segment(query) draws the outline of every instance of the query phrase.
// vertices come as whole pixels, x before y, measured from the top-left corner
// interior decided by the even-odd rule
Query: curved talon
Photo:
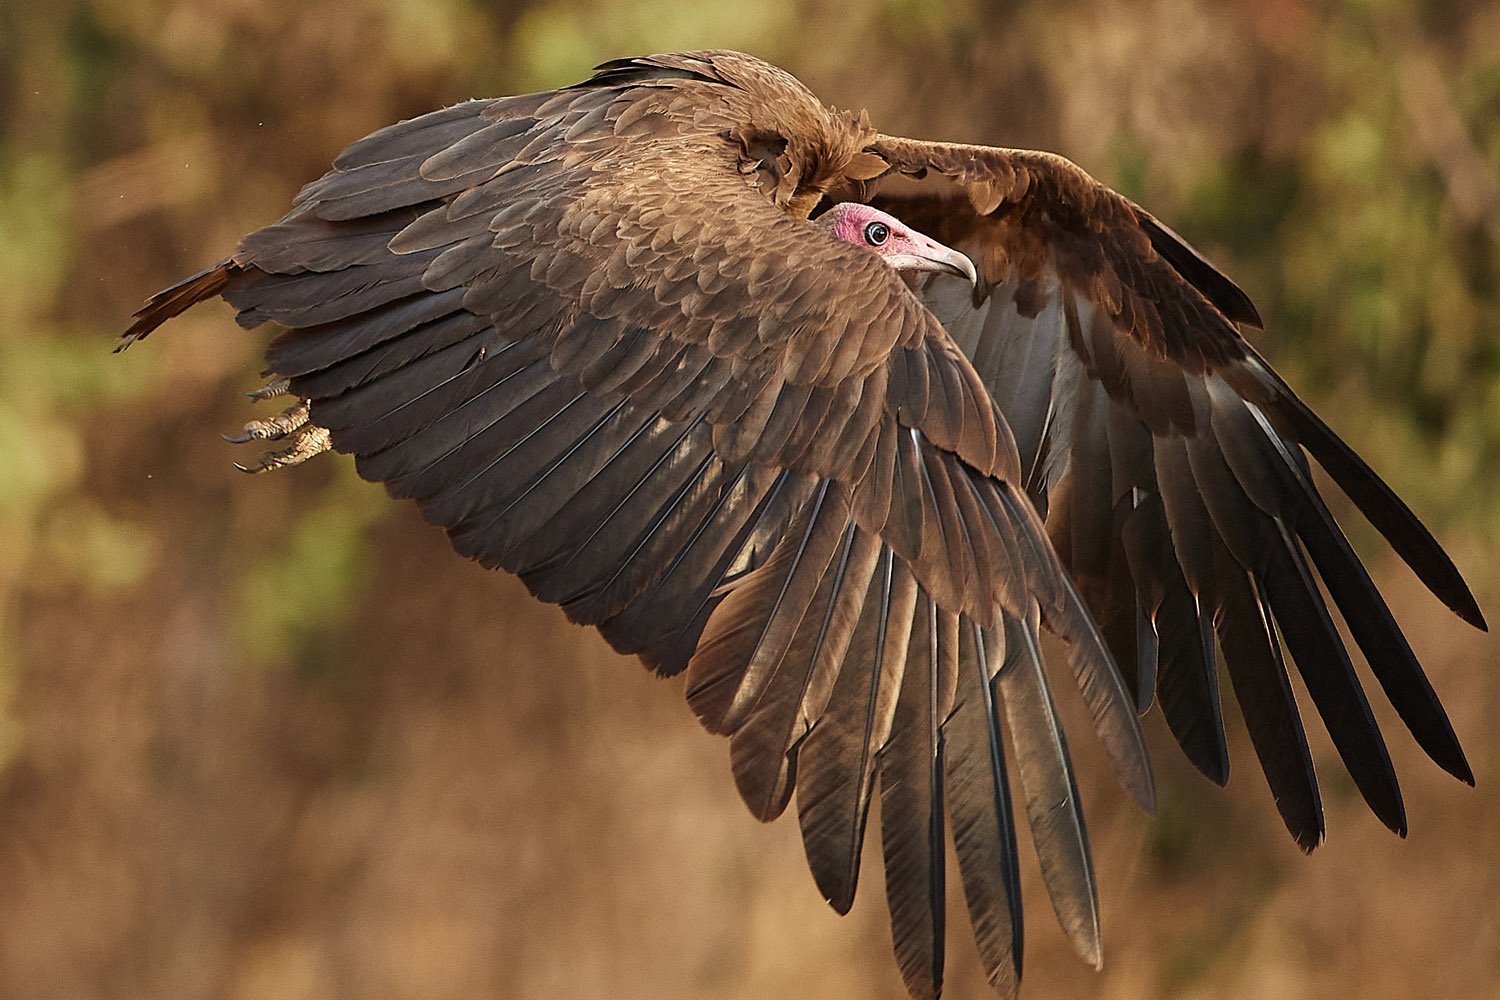
[[[278,440],[308,424],[310,411],[310,401],[304,398],[275,417],[251,421],[244,425],[242,434],[237,436],[221,435],[231,443],[244,443],[254,440]]]
[[[236,463],[235,467],[246,473],[257,474],[288,466],[299,464],[332,447],[329,429],[314,425],[306,425],[297,432],[289,446],[283,449],[262,454],[254,467]]]

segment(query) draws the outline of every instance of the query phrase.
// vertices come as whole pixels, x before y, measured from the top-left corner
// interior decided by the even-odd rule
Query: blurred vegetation
[[[595,641],[528,603],[518,587],[449,558],[441,539],[331,456],[291,473],[246,480],[215,433],[243,422],[263,340],[207,307],[120,358],[108,348],[145,295],[224,256],[241,235],[274,219],[345,144],[383,124],[465,98],[556,87],[610,57],[688,47],[741,47],[789,68],[831,104],[866,107],[886,132],[1058,150],[1162,217],[1246,288],[1267,320],[1259,349],[1442,536],[1489,608],[1500,588],[1500,156],[1500,9],[1493,3],[1273,0],[775,2],[685,5],[667,0],[315,0],[295,6],[220,0],[13,0],[0,6],[0,878],[0,996],[625,995],[693,965],[681,995],[773,995],[781,975],[803,995],[896,995],[877,904],[862,904],[861,953],[814,974],[776,959],[777,948],[713,940],[749,911],[748,942],[784,918],[787,892],[820,921],[788,828],[767,836],[742,821],[721,762],[668,692],[631,675]],[[1034,932],[1027,977],[1093,995],[1331,995],[1364,995],[1486,996],[1500,977],[1497,787],[1495,648],[1452,627],[1401,573],[1391,603],[1403,622],[1428,612],[1411,630],[1480,772],[1481,792],[1417,828],[1394,883],[1449,948],[1448,978],[1389,970],[1412,953],[1339,936],[1393,931],[1382,898],[1359,905],[1330,869],[1299,883],[1255,775],[1220,804],[1166,759],[1167,815],[1154,833],[1125,814],[1102,779],[1090,800],[1113,949],[1104,979],[1076,975],[1056,941]],[[684,923],[630,911],[631,871],[660,869],[656,893],[680,882],[675,856],[637,863],[594,842],[611,820],[646,844],[679,843],[617,801],[636,787],[652,802],[675,768],[703,778],[675,807],[726,846],[681,848],[726,882],[716,903],[672,904]],[[604,785],[542,805],[507,761],[565,762]],[[507,941],[507,919],[548,929],[565,945],[612,940],[586,959]],[[1205,898],[1225,904],[1165,944],[1122,917],[1156,905],[1165,925],[1188,920]],[[1284,930],[1325,889],[1361,912]],[[521,909],[517,886],[577,896],[561,917]],[[853,951],[832,918],[779,938]],[[532,881],[558,850],[591,858],[547,881]],[[547,832],[494,833],[533,808]],[[1230,814],[1250,847],[1220,860]],[[621,973],[640,949],[663,952],[653,971]],[[711,939],[686,959],[664,942],[680,934]],[[441,898],[413,889],[411,871],[434,872]],[[659,745],[679,746],[706,765],[666,763]],[[784,854],[773,876],[755,855],[773,841]],[[1034,928],[1050,919],[1033,891]],[[1417,764],[1414,786],[1438,780]]]

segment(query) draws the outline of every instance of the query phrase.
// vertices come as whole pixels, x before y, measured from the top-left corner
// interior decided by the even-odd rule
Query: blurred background
[[[806,871],[794,820],[758,826],[736,800],[723,743],[702,733],[682,704],[680,683],[656,680],[505,578],[453,557],[443,537],[331,454],[293,471],[251,479],[231,466],[248,455],[218,439],[254,415],[246,400],[267,335],[239,330],[227,305],[205,305],[122,357],[108,351],[149,293],[226,256],[241,235],[275,219],[345,144],[382,125],[460,100],[564,85],[606,58],[686,47],[742,47],[790,69],[831,104],[866,108],[886,132],[1061,151],[1168,222],[1247,289],[1268,322],[1256,345],[1434,529],[1495,621],[1500,613],[1500,8],[1491,3],[1271,0],[777,2],[683,5],[671,0],[312,0],[292,6],[233,0],[11,0],[0,6],[0,998],[899,997],[875,846],[853,914],[840,920],[822,903]],[[1450,711],[1480,784],[1463,788],[1425,759],[1384,703],[1376,705],[1407,793],[1411,838],[1392,837],[1367,813],[1317,723],[1311,726],[1328,812],[1329,842],[1305,858],[1284,833],[1232,708],[1230,790],[1218,792],[1186,765],[1154,714],[1148,722],[1162,790],[1161,816],[1148,821],[1114,785],[1084,725],[1073,730],[1102,893],[1106,965],[1097,975],[1070,954],[1029,864],[1025,997],[1495,997],[1500,975],[1500,646],[1449,616],[1354,515],[1345,520]],[[962,908],[954,897],[949,996],[985,996]]]

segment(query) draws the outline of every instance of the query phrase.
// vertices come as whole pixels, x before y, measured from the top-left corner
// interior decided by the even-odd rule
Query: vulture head
[[[869,205],[853,202],[845,202],[832,207],[815,221],[836,239],[866,248],[881,256],[890,266],[899,271],[924,271],[956,274],[967,278],[971,284],[977,284],[977,275],[973,263],[966,255],[908,227],[896,218]]]

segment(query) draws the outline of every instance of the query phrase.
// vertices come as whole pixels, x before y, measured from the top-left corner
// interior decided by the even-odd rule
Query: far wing
[[[1281,651],[1287,650],[1354,781],[1382,823],[1404,835],[1407,820],[1384,743],[1322,591],[1327,591],[1388,697],[1425,751],[1444,769],[1472,785],[1472,775],[1447,717],[1390,611],[1324,503],[1305,457],[1310,453],[1431,590],[1465,621],[1485,627],[1478,606],[1446,553],[1398,497],[1301,401],[1239,335],[1235,323],[1260,324],[1250,300],[1170,230],[1060,157],[1051,154],[926,143],[882,136],[870,145],[893,169],[861,190],[871,202],[975,259],[982,278],[977,294],[926,280],[915,288],[973,362],[1015,435],[1028,491],[1046,515],[1049,534],[1096,617],[1144,712],[1154,696],[1181,747],[1200,770],[1221,785],[1229,774],[1214,657],[1216,641],[1282,819],[1304,850],[1317,845],[1324,831],[1316,780]]]

